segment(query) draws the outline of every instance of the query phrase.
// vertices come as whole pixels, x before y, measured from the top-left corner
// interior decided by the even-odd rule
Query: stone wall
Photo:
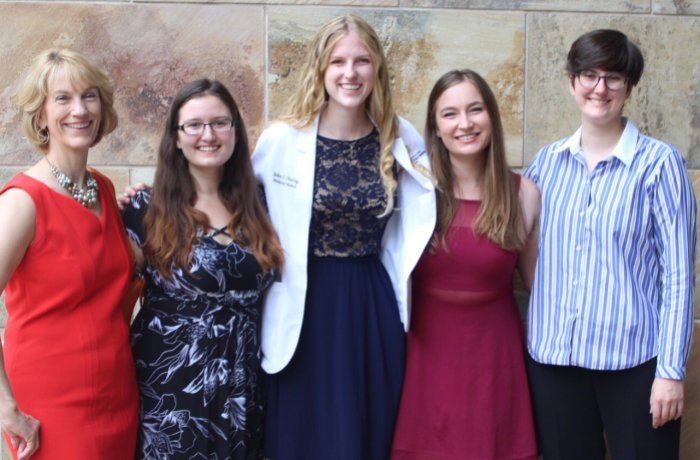
[[[433,82],[448,69],[469,67],[478,71],[489,81],[498,97],[504,122],[510,164],[517,169],[527,164],[539,147],[573,132],[578,125],[577,111],[567,91],[564,61],[569,45],[578,35],[593,28],[610,27],[621,29],[640,45],[645,54],[647,69],[625,110],[641,130],[674,144],[684,155],[697,191],[700,185],[700,0],[336,0],[188,1],[178,0],[138,1],[0,2],[0,184],[40,158],[22,138],[15,100],[16,89],[31,58],[49,46],[68,46],[84,51],[106,68],[116,83],[116,106],[120,116],[120,127],[91,152],[90,163],[109,174],[119,188],[130,182],[150,181],[162,122],[173,93],[185,82],[202,77],[218,78],[231,88],[243,112],[253,143],[266,123],[282,111],[290,88],[294,86],[306,42],[323,22],[340,13],[351,12],[366,18],[379,32],[388,55],[396,103],[400,113],[422,129],[427,95]],[[687,406],[683,424],[682,460],[700,459],[700,345],[694,344],[686,389]],[[696,305],[695,342],[700,341],[700,305]]]

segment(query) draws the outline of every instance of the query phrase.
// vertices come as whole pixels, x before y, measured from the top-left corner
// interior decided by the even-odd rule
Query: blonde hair
[[[29,142],[40,151],[44,153],[48,152],[49,133],[38,124],[48,93],[49,81],[60,71],[64,71],[73,85],[77,87],[96,87],[100,96],[101,106],[101,122],[93,145],[97,144],[102,138],[116,129],[118,122],[118,117],[113,105],[113,87],[105,71],[84,54],[70,49],[49,49],[41,53],[35,58],[18,90],[18,103],[22,116],[22,128]]]
[[[375,71],[375,81],[373,89],[366,102],[366,110],[378,129],[380,146],[379,169],[387,200],[387,206],[382,215],[389,213],[394,208],[394,193],[397,187],[397,182],[393,174],[394,158],[391,149],[394,141],[398,135],[398,120],[392,102],[387,64],[381,43],[374,29],[365,20],[353,15],[344,15],[335,18],[324,24],[313,39],[305,60],[301,69],[301,81],[290,98],[289,111],[279,118],[300,130],[309,127],[324,107],[328,98],[324,84],[324,75],[334,46],[346,35],[351,32],[355,32],[369,52]]]
[[[472,227],[474,235],[485,237],[505,250],[517,250],[524,246],[526,237],[522,221],[522,213],[518,198],[518,192],[513,176],[507,164],[503,128],[496,99],[487,82],[477,73],[469,69],[448,71],[435,84],[429,97],[425,131],[425,140],[431,163],[432,171],[438,185],[436,189],[437,207],[437,218],[436,227],[431,246],[441,245],[447,251],[446,235],[457,211],[458,201],[453,192],[455,180],[449,155],[442,140],[437,133],[436,104],[441,95],[449,88],[465,81],[471,82],[477,89],[481,95],[492,126],[491,140],[485,153],[486,157],[481,205]]]

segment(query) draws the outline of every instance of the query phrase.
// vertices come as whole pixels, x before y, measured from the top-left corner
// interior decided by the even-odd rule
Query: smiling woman
[[[203,172],[207,170],[214,172],[222,167],[229,159],[233,153],[236,140],[232,115],[221,99],[212,95],[206,95],[201,97],[190,99],[180,110],[179,118],[181,122],[178,126],[178,137],[176,145],[182,152],[189,163],[189,167],[191,174],[195,169]],[[212,120],[207,122],[202,120]]]
[[[18,459],[93,458],[122,460],[134,454],[138,402],[132,361],[128,343],[128,325],[122,314],[122,300],[132,276],[132,257],[122,232],[118,213],[113,203],[114,190],[107,178],[86,167],[89,149],[117,126],[117,118],[112,105],[112,87],[106,74],[87,57],[75,51],[62,49],[47,51],[38,56],[19,90],[19,102],[24,130],[30,142],[46,156],[35,165],[14,177],[0,193],[0,287],[5,289],[8,316],[0,375],[0,422]]]
[[[471,81],[466,80],[446,89],[444,93],[438,98],[435,104],[436,134],[442,141],[454,164],[466,161],[469,155],[476,156],[481,155],[488,147],[491,142],[491,119],[479,90]],[[467,191],[455,190],[458,196],[464,198]]]
[[[496,98],[485,80],[471,69],[449,71],[435,83],[428,100],[425,135],[433,171],[437,182],[437,224],[430,247],[423,254],[414,271],[412,320],[407,337],[407,365],[391,460],[453,459],[534,460],[538,455],[525,369],[523,327],[513,293],[513,276],[516,268],[529,288],[534,270],[538,235],[539,194],[534,183],[511,172],[507,165],[503,130]]]
[[[266,193],[270,215],[288,259],[279,281],[273,284],[264,302],[262,334],[263,365],[267,375],[266,457],[277,460],[333,459],[338,460],[385,460],[388,456],[404,371],[404,325],[408,325],[408,289],[410,273],[433,231],[435,211],[433,182],[425,175],[427,160],[423,140],[413,127],[394,113],[385,58],[380,39],[369,24],[356,16],[340,16],[324,24],[311,42],[298,87],[290,101],[290,111],[261,135],[253,156],[256,174]]]
[[[250,159],[244,122],[231,94],[219,81],[198,80],[185,85],[175,96],[167,117],[159,150],[153,189],[137,193],[123,212],[129,237],[139,246],[137,253],[142,256],[145,285],[143,305],[132,325],[132,344],[141,399],[141,412],[136,457],[146,459],[187,460],[200,457],[234,460],[258,459],[262,457],[263,406],[259,330],[263,294],[282,265],[283,255],[258,194]]]
[[[607,445],[614,459],[674,459],[679,457],[680,419],[683,412],[685,371],[692,335],[696,232],[696,198],[681,155],[673,146],[642,134],[622,110],[642,75],[644,60],[640,49],[622,31],[603,29],[582,34],[572,45],[567,56],[568,86],[579,110],[581,126],[574,134],[542,148],[524,173],[539,185],[543,198],[542,237],[529,311],[529,372],[535,413],[544,459],[602,459]]]
[[[328,105],[346,109],[363,108],[367,98],[372,91],[374,84],[375,68],[370,54],[363,42],[356,33],[350,33],[341,38],[333,48],[324,75],[324,86],[328,96]]]
[[[38,120],[41,129],[51,133],[51,141],[54,149],[71,150],[78,151],[87,149],[94,144],[101,121],[101,103],[97,88],[93,87],[76,89],[68,74],[64,71],[58,71],[53,77],[50,83],[46,101]],[[47,156],[54,156],[52,152]]]

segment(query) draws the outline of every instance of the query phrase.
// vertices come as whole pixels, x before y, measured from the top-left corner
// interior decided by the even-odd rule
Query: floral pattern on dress
[[[188,273],[180,268],[173,267],[171,278],[163,278],[148,264],[143,272],[146,282],[143,305],[131,327],[131,340],[139,387],[141,407],[136,458],[166,460],[249,460],[262,458],[261,450],[263,411],[260,340],[260,321],[262,294],[272,282],[272,272],[263,272],[252,254],[235,242],[225,245],[216,241],[213,236],[217,231],[199,231],[193,249]],[[124,212],[125,225],[130,238],[141,246],[145,240],[143,221],[150,196],[148,190],[137,194]]]

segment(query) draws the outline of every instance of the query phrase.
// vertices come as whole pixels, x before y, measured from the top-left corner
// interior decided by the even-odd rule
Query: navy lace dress
[[[141,402],[136,458],[164,460],[249,460],[262,458],[263,403],[261,359],[259,333],[262,293],[272,282],[272,274],[263,272],[253,256],[236,243],[222,245],[212,237],[223,230],[213,230],[200,234],[194,245],[189,274],[180,269],[174,269],[172,279],[163,279],[148,265],[144,274],[146,282],[144,303],[131,327],[131,339]],[[142,222],[150,199],[148,192],[139,192],[123,212],[128,235],[141,247],[145,239]]]
[[[381,238],[389,216],[377,217],[385,210],[386,200],[378,168],[379,141],[377,131],[363,138],[352,141],[341,141],[318,137],[317,144],[314,193],[308,261],[308,282],[304,320],[298,345],[291,362],[279,373],[268,376],[268,408],[266,428],[266,456],[276,460],[385,460],[389,453],[404,371],[404,334],[391,281],[379,258]]]

